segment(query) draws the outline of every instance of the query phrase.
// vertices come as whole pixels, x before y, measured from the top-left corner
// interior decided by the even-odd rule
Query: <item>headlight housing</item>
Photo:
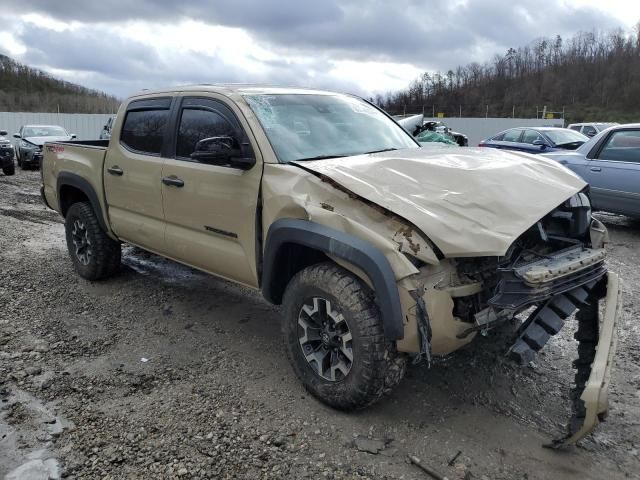
[[[28,150],[34,150],[37,148],[36,145],[33,144],[24,140],[21,140],[19,144],[20,148]]]

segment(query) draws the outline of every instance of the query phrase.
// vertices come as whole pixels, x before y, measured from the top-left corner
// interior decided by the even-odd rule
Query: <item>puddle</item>
[[[44,480],[61,478],[62,470],[60,463],[51,451],[53,437],[60,435],[67,429],[73,428],[73,424],[62,417],[57,415],[26,391],[11,387],[3,391],[0,415],[0,476],[6,480]],[[25,413],[18,419],[10,419],[10,412],[11,408],[21,408]]]

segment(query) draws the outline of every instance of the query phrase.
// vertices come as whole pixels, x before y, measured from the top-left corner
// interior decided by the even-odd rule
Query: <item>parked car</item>
[[[614,126],[596,135],[576,150],[571,152],[555,152],[544,155],[559,162],[576,173],[590,184],[590,195],[593,208],[640,218],[640,123]]]
[[[0,168],[6,176],[15,175],[14,151],[13,147],[11,143],[6,137],[8,131],[0,130]]]
[[[615,126],[620,124],[617,123],[592,122],[590,123],[576,123],[570,124],[567,128],[577,131],[589,137],[592,137],[605,130],[610,127]]]
[[[115,116],[111,116],[113,117],[109,117],[100,134],[99,137],[100,140],[106,140],[110,139],[114,120],[115,120]]]
[[[424,114],[416,114],[418,115],[400,116],[394,116],[394,119],[404,128],[418,140],[421,144],[434,143],[456,144],[460,146],[468,146],[468,137],[464,134],[453,131],[441,121],[424,121]]]
[[[409,359],[431,365],[432,357],[446,355],[468,344],[478,334],[527,312],[528,318],[514,337],[511,356],[526,365],[575,310],[579,342],[573,419],[560,445],[574,443],[590,432],[607,410],[607,393],[621,299],[617,276],[605,265],[606,228],[591,216],[585,182],[555,162],[527,155],[476,149],[421,148],[414,138],[381,110],[358,97],[314,90],[261,87],[202,85],[141,93],[122,103],[109,141],[45,143],[41,190],[45,203],[63,216],[70,260],[79,275],[94,282],[116,274],[124,241],[260,291],[268,302],[282,305],[283,345],[295,373],[310,393],[334,408],[349,410],[370,406],[400,382]],[[605,298],[602,324],[598,321],[598,299]]]
[[[510,129],[502,132],[486,140],[480,142],[479,146],[508,150],[514,150],[534,154],[549,152],[560,150],[574,150],[586,142],[589,138],[582,134],[568,129],[553,127],[521,127]]]
[[[23,169],[32,166],[39,167],[42,160],[42,148],[44,143],[48,141],[60,141],[71,140],[75,138],[76,134],[69,134],[63,127],[51,125],[25,125],[20,128],[19,132],[14,134],[14,138],[19,139],[16,143],[16,157],[18,165]]]

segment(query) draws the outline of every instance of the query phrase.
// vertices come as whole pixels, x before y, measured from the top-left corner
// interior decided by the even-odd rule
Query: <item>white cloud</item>
[[[215,9],[205,0],[184,0],[179,5],[169,0],[138,0],[104,0],[97,2],[70,0],[56,5],[47,0],[3,0],[10,5],[0,13],[4,30],[0,34],[0,52],[75,82],[124,96],[135,90],[179,83],[260,82],[329,88],[366,95],[403,88],[425,70],[446,70],[471,61],[483,62],[511,47],[524,45],[541,36],[570,35],[580,30],[608,30],[616,26],[631,27],[640,16],[640,2],[588,0],[522,0],[516,4],[510,0],[434,0],[427,5],[410,0],[387,2],[379,0],[331,0],[310,4],[296,0],[248,0],[242,3],[232,0],[219,0]],[[5,16],[11,10],[25,12],[20,16]]]

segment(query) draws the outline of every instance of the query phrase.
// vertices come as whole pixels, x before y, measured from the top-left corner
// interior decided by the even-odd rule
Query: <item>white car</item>
[[[578,123],[570,124],[567,128],[577,131],[589,137],[592,137],[605,130],[610,127],[618,125],[618,123],[609,123],[594,122],[590,123]]]

